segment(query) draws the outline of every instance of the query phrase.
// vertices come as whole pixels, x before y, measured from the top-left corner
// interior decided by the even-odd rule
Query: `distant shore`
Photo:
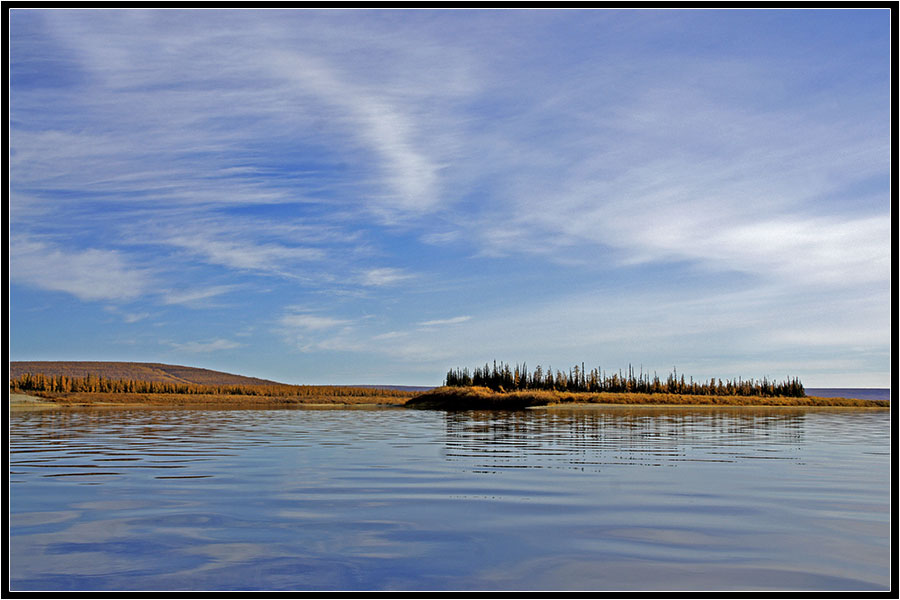
[[[132,393],[46,393],[34,394],[10,393],[9,409],[14,411],[59,408],[203,408],[238,409],[305,408],[399,408],[449,410],[517,410],[533,408],[581,408],[613,406],[672,407],[765,407],[890,409],[890,401],[818,396],[792,397],[699,396],[669,394],[607,393],[590,394],[540,391],[499,393],[483,388],[454,388],[440,387],[413,396],[380,395],[376,393],[366,396],[268,396]]]
[[[454,410],[477,409],[518,409],[563,405],[609,406],[618,405],[706,406],[780,406],[890,408],[890,388],[804,388],[797,379],[782,382],[742,380],[699,383],[673,372],[666,381],[632,370],[607,377],[605,373],[576,366],[567,374],[559,371],[551,378],[538,367],[530,376],[524,365],[493,364],[472,370],[450,370],[442,387],[391,385],[296,385],[199,368],[159,363],[69,361],[15,361],[10,363],[10,410],[24,410],[57,407],[179,407],[206,408],[400,407]]]
[[[370,395],[360,396],[330,395],[314,396],[266,396],[195,394],[131,393],[92,393],[88,392],[52,393],[41,392],[33,394],[10,393],[10,408],[18,410],[77,407],[111,407],[134,408],[147,407],[220,408],[224,409],[235,408],[295,408],[334,407],[401,407],[410,396],[380,395],[374,391]]]

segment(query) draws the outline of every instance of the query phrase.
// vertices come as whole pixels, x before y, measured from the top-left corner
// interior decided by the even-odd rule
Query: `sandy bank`
[[[37,397],[24,394],[10,394],[9,399],[9,411],[26,410],[39,410],[56,407],[55,403],[42,398]]]

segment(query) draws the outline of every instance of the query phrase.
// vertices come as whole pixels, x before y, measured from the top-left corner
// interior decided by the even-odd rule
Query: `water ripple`
[[[890,415],[878,412],[792,410],[669,409],[612,409],[450,413],[410,411],[192,411],[188,410],[50,411],[11,414],[9,429],[11,582],[13,589],[157,590],[264,589],[280,590],[501,589],[733,589],[750,585],[822,590],[851,584],[863,589],[886,588],[890,580]]]

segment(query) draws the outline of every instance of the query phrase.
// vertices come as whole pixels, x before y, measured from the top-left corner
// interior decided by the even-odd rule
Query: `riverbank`
[[[830,407],[890,409],[890,401],[817,396],[795,397],[701,396],[697,395],[620,393],[578,393],[547,391],[522,391],[503,393],[477,387],[440,387],[419,394],[382,395],[373,390],[369,395],[267,396],[212,394],[108,393],[84,392],[26,394],[10,393],[9,410],[41,410],[66,407],[127,408],[152,407],[245,409],[298,408],[404,408],[443,410],[518,410],[530,408],[628,406],[643,406],[772,407],[776,406],[799,407]]]
[[[45,399],[34,396],[18,393],[11,393],[9,397],[9,411],[30,410],[39,410],[54,407],[56,404]]]
[[[818,407],[844,407],[890,409],[889,401],[814,396],[796,397],[727,396],[705,395],[618,393],[580,393],[576,392],[534,391],[497,392],[481,387],[440,387],[418,395],[406,402],[405,406],[410,408],[443,410],[504,409],[521,409],[552,406],[632,405],[679,406],[765,406]]]
[[[382,395],[373,390],[368,395],[274,396],[257,395],[129,393],[72,392],[68,393],[48,393],[42,392],[38,395],[10,393],[10,410],[18,410],[76,407],[117,407],[126,408],[155,407],[244,409],[285,408],[352,407],[401,407],[413,394],[400,395]]]

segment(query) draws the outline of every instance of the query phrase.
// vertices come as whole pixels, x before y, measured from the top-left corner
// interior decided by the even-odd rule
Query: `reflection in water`
[[[801,410],[692,409],[615,408],[607,409],[585,408],[515,411],[474,411],[446,413],[447,459],[480,457],[489,461],[483,467],[572,467],[611,464],[630,464],[650,466],[672,465],[680,461],[704,461],[731,462],[750,458],[800,460],[796,451],[802,440],[805,412]],[[526,457],[536,464],[523,465]]]
[[[208,590],[737,589],[885,589],[890,575],[890,414],[886,412],[786,409],[672,409],[615,407],[455,413],[390,410],[53,410],[10,414],[9,432],[11,585],[13,590]]]

